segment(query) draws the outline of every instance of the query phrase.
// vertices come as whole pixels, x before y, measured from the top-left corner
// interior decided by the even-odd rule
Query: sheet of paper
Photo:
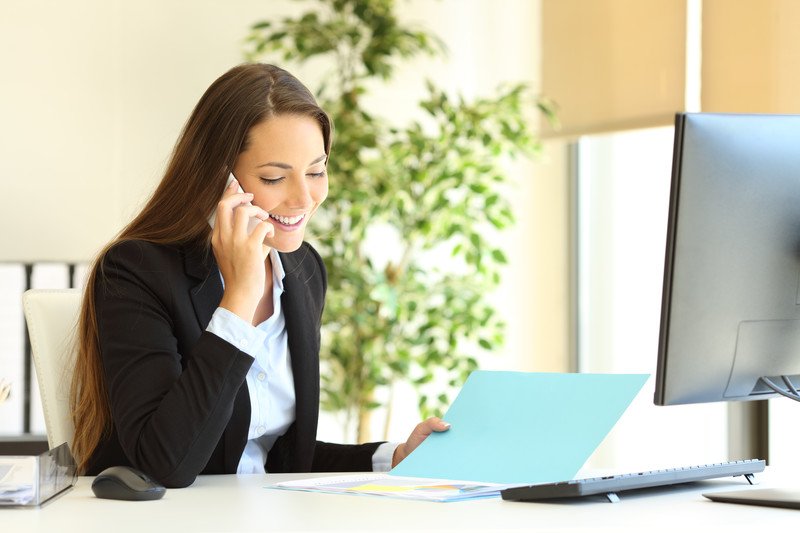
[[[499,492],[506,485],[482,484],[440,479],[426,479],[391,476],[385,473],[366,473],[324,477],[281,482],[267,487],[281,489],[314,492],[342,493],[356,495],[382,496],[395,498],[443,502],[499,496]]]
[[[34,500],[35,496],[36,460],[35,456],[5,456],[0,458],[0,505],[24,505]]]
[[[511,484],[529,484],[571,480],[609,432],[644,384],[648,376],[636,374],[577,374],[494,371],[475,371],[470,376],[443,419],[452,425],[448,431],[431,435],[411,454],[389,473],[397,476],[470,480],[476,482]]]

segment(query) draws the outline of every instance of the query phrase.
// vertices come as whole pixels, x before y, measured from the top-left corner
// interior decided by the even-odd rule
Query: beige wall
[[[288,0],[223,0],[3,0],[0,9],[0,96],[0,180],[5,186],[5,206],[0,212],[0,260],[87,260],[134,215],[157,182],[177,135],[197,99],[214,78],[242,60],[242,42],[249,25],[258,19],[292,13],[305,5]],[[401,68],[397,80],[370,99],[376,110],[393,113],[390,118],[402,123],[417,112],[413,105],[424,92],[422,80],[429,76],[439,85],[470,97],[489,94],[500,82],[521,81],[539,87],[539,0],[504,0],[500,10],[495,0],[398,0],[404,19],[437,32],[449,47],[448,60],[421,60]],[[522,163],[511,168],[521,186],[515,195],[521,222],[507,238],[513,263],[497,301],[509,318],[509,341],[505,356],[488,362],[492,367],[554,370],[564,368],[566,332],[565,182],[560,170],[562,149],[549,149],[542,164]],[[319,65],[294,71],[312,86],[322,69]]]
[[[287,8],[286,2],[237,1],[235,11],[225,7],[233,3],[205,0],[134,1],[79,0],[4,0],[0,20],[0,66],[3,78],[0,102],[0,178],[12,203],[0,212],[3,231],[0,259],[87,259],[131,217],[156,183],[180,127],[203,90],[218,75],[241,60],[241,42],[249,24],[256,19]]]

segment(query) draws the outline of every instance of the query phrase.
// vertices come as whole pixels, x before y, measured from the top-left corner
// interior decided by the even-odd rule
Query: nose
[[[313,199],[311,193],[308,181],[303,174],[302,176],[297,176],[297,179],[291,180],[291,185],[286,199],[286,203],[291,209],[304,210],[310,208],[313,203]]]

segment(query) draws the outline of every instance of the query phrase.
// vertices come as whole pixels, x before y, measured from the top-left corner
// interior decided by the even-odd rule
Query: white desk
[[[55,533],[102,531],[108,533],[178,531],[182,532],[221,531],[591,531],[671,531],[681,533],[693,531],[775,531],[796,528],[800,520],[800,512],[794,510],[714,503],[700,496],[705,491],[745,489],[748,485],[740,478],[729,478],[640,494],[621,494],[622,502],[610,504],[601,498],[553,504],[508,502],[497,499],[447,503],[431,503],[345,495],[321,494],[265,489],[266,484],[304,476],[296,475],[221,476],[201,476],[190,488],[169,490],[161,500],[150,502],[128,502],[101,500],[94,497],[90,488],[92,478],[81,477],[74,488],[41,508],[0,509],[0,531],[7,532],[45,531]],[[769,486],[766,475],[761,473],[762,487]]]

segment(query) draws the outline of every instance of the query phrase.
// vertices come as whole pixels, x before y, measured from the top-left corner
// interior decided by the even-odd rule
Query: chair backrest
[[[30,338],[33,358],[42,402],[49,445],[51,449],[65,442],[71,443],[74,432],[69,403],[69,393],[75,362],[75,345],[78,315],[81,302],[82,291],[78,289],[44,290],[33,289],[23,293],[23,305]]]

